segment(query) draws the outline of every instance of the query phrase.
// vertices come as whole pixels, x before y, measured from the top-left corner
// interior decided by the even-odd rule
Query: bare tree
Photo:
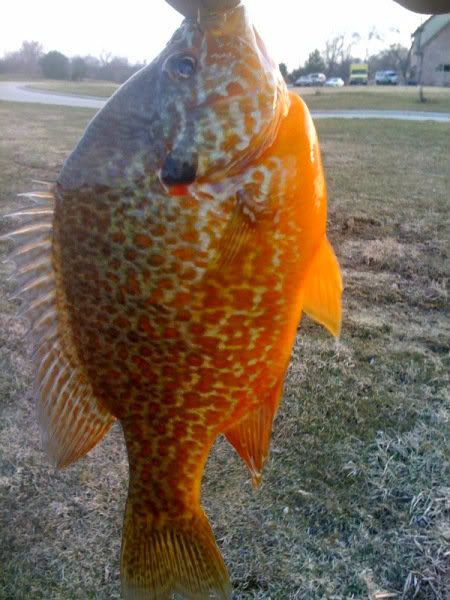
[[[40,61],[44,54],[42,44],[36,41],[24,41],[20,49],[6,54],[3,60],[3,71],[14,73],[19,73],[30,76],[35,76],[40,75],[41,71],[40,66]]]
[[[111,52],[107,51],[102,51],[99,58],[102,67],[107,67],[110,63],[113,58],[113,56]]]
[[[349,65],[352,60],[352,53],[354,45],[362,38],[358,33],[354,32],[349,39],[342,33],[326,41],[325,49],[322,53],[326,67],[326,72],[328,76],[340,76],[344,78],[348,76],[348,69]]]
[[[410,53],[408,49],[398,44],[393,44],[388,48],[383,50],[376,55],[372,55],[369,59],[369,69],[372,77],[376,71],[385,70],[394,70],[400,73],[405,80],[406,78],[410,57]]]
[[[333,38],[326,41],[325,49],[323,53],[324,60],[326,65],[327,75],[334,75],[336,71],[336,67],[341,60],[342,54],[344,50],[345,37],[344,34],[339,34]]]

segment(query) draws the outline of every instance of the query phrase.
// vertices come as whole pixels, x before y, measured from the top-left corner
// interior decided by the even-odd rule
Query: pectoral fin
[[[211,268],[222,269],[228,266],[234,262],[240,251],[249,241],[252,235],[252,227],[247,218],[242,213],[240,208],[236,206],[225,229],[222,237],[220,240],[212,261]]]
[[[273,216],[273,211],[266,201],[256,201],[253,190],[243,187],[236,192],[235,204],[222,235],[217,244],[212,262],[210,267],[220,269],[225,268],[234,264],[240,264],[241,256],[241,250],[257,247],[259,243],[260,236],[263,236],[261,226],[269,221]]]
[[[306,277],[303,293],[303,311],[310,317],[328,329],[332,335],[338,336],[340,332],[342,315],[342,306],[341,301],[343,286],[338,262],[331,245],[325,237],[314,258]]]

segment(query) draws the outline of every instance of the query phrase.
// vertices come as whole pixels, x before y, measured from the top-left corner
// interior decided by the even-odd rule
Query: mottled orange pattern
[[[154,62],[125,84],[91,123],[82,140],[67,161],[54,190],[44,195],[44,213],[26,213],[38,223],[13,234],[24,240],[15,255],[19,273],[33,271],[32,284],[22,290],[35,333],[39,413],[47,449],[60,466],[74,462],[100,440],[116,418],[122,423],[131,468],[122,550],[123,595],[127,598],[169,598],[176,591],[188,598],[230,598],[229,578],[200,503],[200,486],[205,463],[216,436],[225,434],[249,467],[254,483],[258,485],[268,450],[271,429],[302,309],[335,334],[339,333],[341,285],[338,265],[326,236],[326,192],[317,137],[307,109],[298,96],[290,94],[241,6],[222,14],[186,20],[163,52]],[[167,183],[163,175],[168,158],[192,179]]]

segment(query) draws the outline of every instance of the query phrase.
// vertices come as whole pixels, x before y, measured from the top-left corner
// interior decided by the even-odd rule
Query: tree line
[[[24,41],[19,49],[5,54],[0,60],[0,73],[18,74],[28,77],[42,77],[52,79],[79,81],[85,79],[92,79],[112,81],[119,83],[123,82],[145,65],[138,63],[130,63],[126,57],[114,56],[110,53],[104,53],[99,58],[90,55],[69,57],[60,52],[55,50],[45,53],[42,44],[36,41]]]
[[[393,44],[377,53],[371,55],[364,60],[354,54],[354,47],[362,38],[355,32],[349,39],[343,33],[327,41],[324,50],[315,49],[311,52],[304,64],[289,72],[285,63],[280,63],[280,71],[287,82],[293,83],[301,76],[311,73],[323,73],[328,77],[341,77],[344,81],[348,79],[351,64],[361,62],[367,63],[369,68],[369,77],[373,78],[377,70],[395,70],[406,80],[409,64],[410,50],[399,44]],[[371,32],[368,37],[377,36],[376,32]]]
[[[55,50],[45,53],[42,44],[36,41],[24,41],[18,50],[5,54],[0,61],[0,73],[19,74],[28,77],[41,77],[56,79],[79,81],[85,79],[107,80],[122,83],[145,64],[131,63],[126,57],[114,56],[110,53],[104,53],[99,58],[90,55],[69,57]],[[316,49],[311,52],[304,64],[290,72],[284,63],[279,64],[281,72],[285,80],[292,83],[302,75],[319,72],[331,77],[340,77],[345,80],[348,78],[350,64],[357,62],[369,62],[369,76],[373,77],[377,70],[395,70],[406,78],[409,62],[410,50],[398,44],[394,44],[363,61],[353,53],[354,45],[362,39],[355,33],[348,39],[343,33],[327,41],[323,52]]]

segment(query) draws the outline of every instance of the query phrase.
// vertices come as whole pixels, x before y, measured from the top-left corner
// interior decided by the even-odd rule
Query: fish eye
[[[175,78],[180,79],[188,79],[194,74],[196,67],[196,62],[195,58],[190,55],[181,55],[172,57],[168,61],[167,66],[170,74]]]

